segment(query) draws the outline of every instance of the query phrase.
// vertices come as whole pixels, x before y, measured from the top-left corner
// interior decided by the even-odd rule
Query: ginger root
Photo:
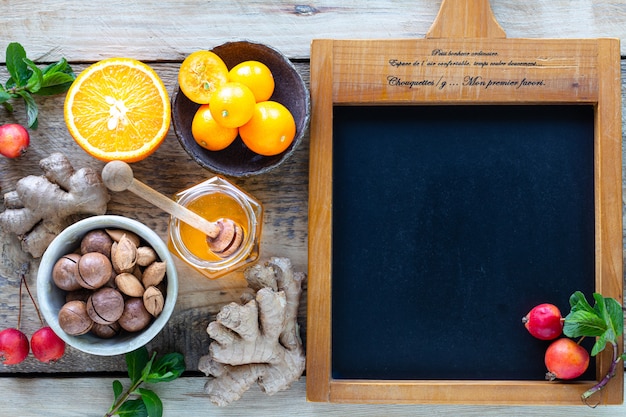
[[[7,192],[4,196],[5,211],[0,214],[0,227],[7,232],[15,233],[21,241],[22,249],[36,258],[42,256],[51,241],[66,227],[77,220],[75,216],[79,214],[105,214],[110,196],[98,173],[90,168],[85,168],[75,171],[68,158],[60,153],[54,153],[40,161],[40,167],[45,174],[41,176],[28,176],[18,180],[15,191]]]
[[[247,294],[242,296],[244,304],[231,303],[223,307],[214,321],[209,324],[207,332],[214,341],[209,345],[209,354],[200,358],[198,368],[210,377],[205,386],[205,391],[213,403],[219,406],[225,406],[238,399],[256,382],[264,392],[270,395],[286,389],[303,374],[305,366],[305,356],[297,322],[297,316],[299,301],[305,274],[293,272],[291,261],[287,258],[275,258],[262,265],[257,265],[247,268],[244,272],[249,287],[256,291],[254,298]]]

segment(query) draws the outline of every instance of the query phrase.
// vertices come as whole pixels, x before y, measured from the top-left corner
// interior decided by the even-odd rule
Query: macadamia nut
[[[87,312],[86,303],[78,300],[74,300],[63,305],[58,315],[59,324],[63,331],[70,335],[81,335],[87,333],[93,327],[93,322]]]
[[[115,289],[108,287],[104,287],[93,293],[89,298],[87,302],[87,312],[93,321],[100,324],[109,324],[118,320],[124,310],[124,299],[121,293]]]
[[[121,326],[116,322],[109,324],[104,324],[94,323],[93,328],[92,326],[91,332],[97,336],[104,339],[109,339],[117,335],[121,332]]]
[[[52,274],[55,284],[61,289],[68,291],[73,291],[82,288],[81,284],[79,282],[79,278],[78,263],[81,256],[75,253],[70,253],[58,259],[53,268]]]
[[[151,322],[152,316],[145,307],[142,298],[129,298],[125,304],[123,313],[118,322],[123,329],[129,332],[136,332],[142,330]]]
[[[82,255],[78,263],[79,279],[79,283],[84,287],[90,289],[97,289],[103,286],[111,279],[112,273],[112,267],[111,262],[108,257],[98,252],[92,252]]]
[[[111,253],[111,248],[113,240],[104,230],[100,229],[96,229],[89,232],[85,235],[81,241],[80,249],[82,254],[93,252],[97,252],[101,253],[107,257],[110,257]]]

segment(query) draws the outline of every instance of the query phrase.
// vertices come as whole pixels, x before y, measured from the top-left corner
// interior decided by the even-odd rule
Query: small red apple
[[[29,342],[27,337],[19,330],[15,328],[10,328],[0,331],[0,361],[5,365],[12,365],[20,363],[28,356],[29,350]]]
[[[39,329],[32,335],[30,344],[34,356],[40,361],[46,363],[60,359],[63,355],[65,351],[65,343],[50,327],[46,326]]]
[[[536,306],[525,316],[522,318],[522,322],[530,333],[533,336],[541,340],[551,340],[555,339],[561,335],[563,327],[563,321],[560,310],[553,304],[544,303]]]
[[[545,363],[549,372],[546,375],[546,379],[553,380],[558,378],[566,380],[576,378],[583,374],[587,369],[589,364],[590,358],[589,354],[586,349],[581,346],[571,339],[567,338],[561,338],[551,343],[545,354]]]
[[[22,126],[18,124],[5,124],[0,126],[0,154],[8,158],[16,158],[25,153],[30,143],[30,139],[28,131]]]

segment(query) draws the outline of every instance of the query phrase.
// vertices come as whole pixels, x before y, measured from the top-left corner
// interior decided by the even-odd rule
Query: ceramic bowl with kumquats
[[[178,277],[173,258],[164,241],[152,230],[144,224],[132,219],[115,215],[100,215],[86,218],[67,227],[50,244],[42,257],[37,276],[37,295],[42,314],[52,330],[69,345],[86,353],[103,356],[110,356],[128,353],[147,344],[161,331],[168,321],[174,309],[178,292]]]
[[[245,177],[267,172],[277,167],[290,157],[302,141],[310,116],[310,97],[306,85],[294,66],[285,56],[275,49],[265,45],[246,41],[225,43],[210,50],[198,50],[188,55],[181,64],[178,75],[178,84],[171,98],[172,122],[177,137],[181,145],[198,164],[212,172],[234,177]]]

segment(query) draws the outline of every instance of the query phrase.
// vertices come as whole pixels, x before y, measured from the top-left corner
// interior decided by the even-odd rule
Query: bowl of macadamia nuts
[[[174,262],[165,242],[153,231],[142,223],[125,217],[113,215],[102,215],[87,218],[67,227],[53,240],[42,257],[37,275],[37,296],[42,313],[47,323],[66,343],[83,352],[104,356],[124,354],[147,344],[162,330],[173,312],[178,292],[178,280]]]

